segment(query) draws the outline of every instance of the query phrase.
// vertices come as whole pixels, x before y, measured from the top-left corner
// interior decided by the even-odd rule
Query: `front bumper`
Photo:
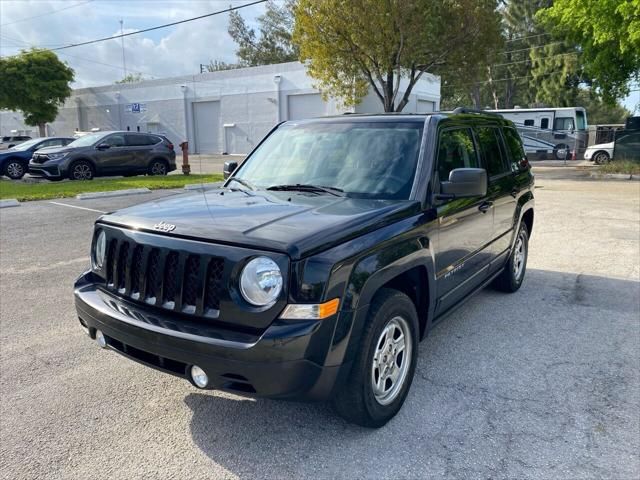
[[[34,177],[51,178],[59,178],[64,175],[61,171],[59,164],[48,164],[46,163],[42,164],[30,162],[28,166],[28,173]]]
[[[162,312],[156,312],[106,293],[92,281],[94,275],[87,271],[75,284],[75,303],[80,322],[93,339],[97,329],[103,332],[109,348],[137,362],[191,381],[188,373],[192,365],[199,365],[209,376],[209,388],[262,397],[313,400],[324,400],[330,397],[342,366],[326,364],[338,315],[321,321],[276,321],[263,332],[251,332],[245,329],[238,331],[176,318]]]

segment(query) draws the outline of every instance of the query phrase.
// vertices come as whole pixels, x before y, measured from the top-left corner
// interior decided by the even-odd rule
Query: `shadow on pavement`
[[[554,478],[610,476],[614,478],[631,478],[640,466],[638,373],[640,337],[640,282],[577,274],[529,269],[522,290],[511,295],[485,290],[442,322],[421,344],[415,380],[403,409],[384,429],[369,430],[347,424],[335,415],[327,405],[241,398],[221,393],[190,393],[184,401],[192,411],[191,430],[193,441],[212,460],[242,478],[367,478],[518,477]]]

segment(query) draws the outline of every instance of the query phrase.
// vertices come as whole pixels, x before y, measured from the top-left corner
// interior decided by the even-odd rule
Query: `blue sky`
[[[124,31],[133,31],[204,14],[250,2],[249,0],[0,0],[0,55],[10,55],[30,46],[52,47],[118,34],[120,30],[120,19],[124,20]],[[128,72],[139,72],[149,79],[198,73],[200,63],[207,63],[211,60],[235,61],[235,46],[227,33],[228,13],[217,16],[125,38],[125,57]],[[76,72],[75,87],[81,87],[110,84],[124,76],[121,39],[117,39],[87,46],[73,48],[57,52]],[[640,86],[633,86],[634,91],[623,102],[628,109],[640,114]],[[263,4],[241,10],[243,16],[251,25],[264,10]]]

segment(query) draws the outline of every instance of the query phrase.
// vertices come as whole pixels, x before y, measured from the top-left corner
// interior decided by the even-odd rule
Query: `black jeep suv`
[[[89,134],[81,137],[66,146],[42,149],[35,153],[29,163],[29,173],[33,176],[43,177],[52,180],[67,178],[74,180],[90,180],[97,176],[122,175],[128,176],[141,174],[164,175],[176,169],[174,145],[165,137],[157,134],[136,133],[125,131],[108,131]]]
[[[99,344],[144,364],[187,379],[196,387],[221,389],[237,393],[278,398],[331,399],[339,413],[348,420],[369,427],[381,427],[400,410],[410,387],[417,361],[418,342],[454,307],[490,282],[501,291],[516,292],[524,278],[533,219],[533,178],[514,124],[495,116],[459,108],[451,114],[347,116],[281,123],[271,131],[220,189],[173,197],[104,215],[96,222],[91,251],[92,268],[75,283],[76,306],[81,325]]]

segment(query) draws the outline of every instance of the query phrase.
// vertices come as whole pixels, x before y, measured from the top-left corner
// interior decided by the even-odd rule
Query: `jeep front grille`
[[[112,238],[108,242],[105,262],[106,284],[107,289],[119,295],[165,309],[187,314],[215,318],[219,317],[220,301],[223,285],[224,259],[220,258],[140,244],[132,241]]]

